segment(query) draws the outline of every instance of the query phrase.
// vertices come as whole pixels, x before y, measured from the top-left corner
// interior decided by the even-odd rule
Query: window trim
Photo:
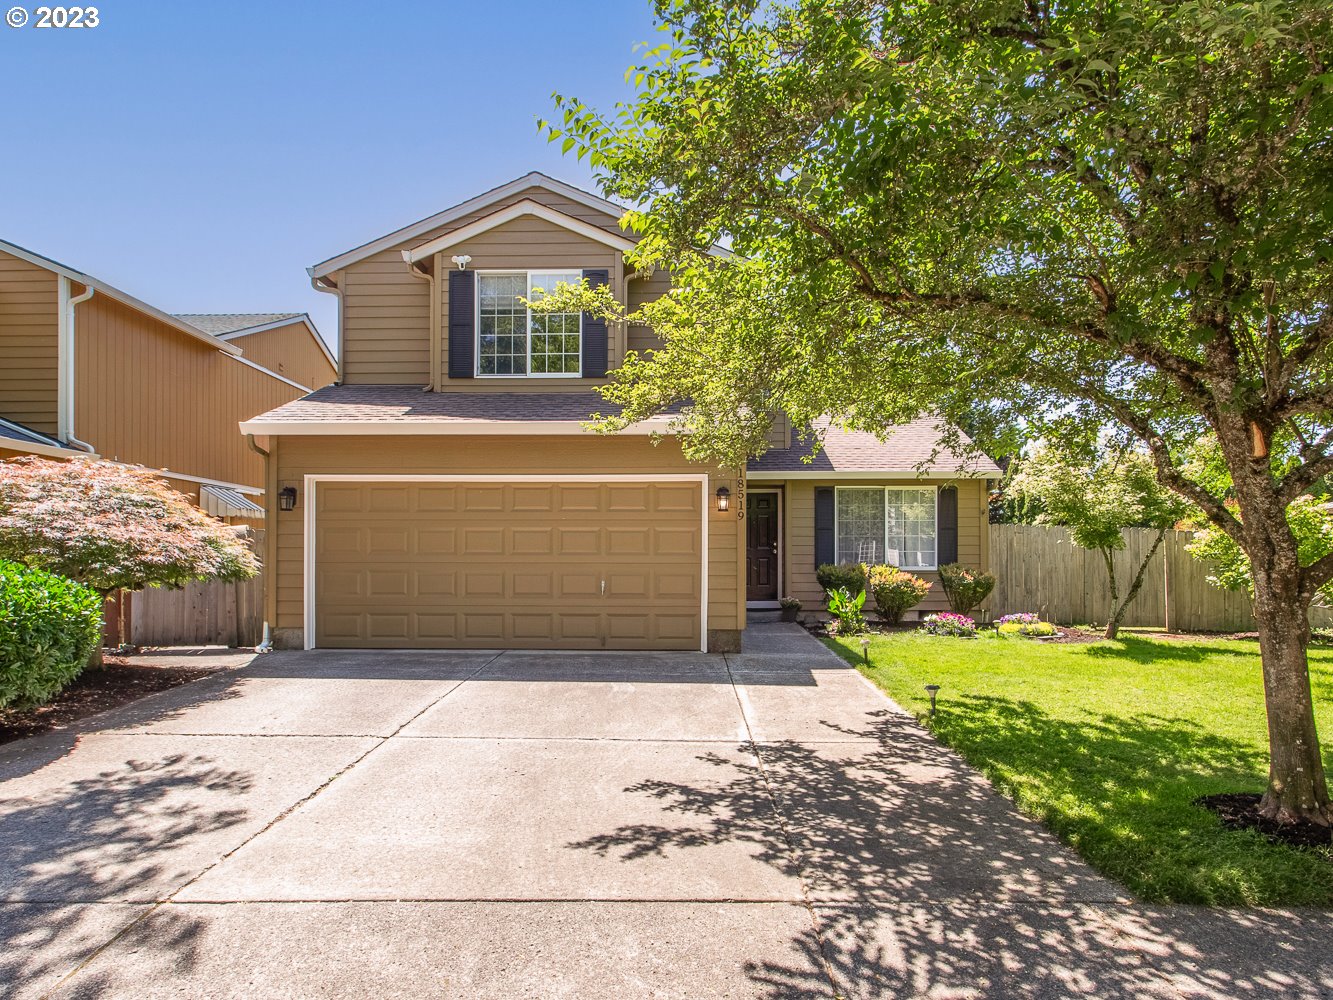
[[[583,279],[582,269],[558,268],[492,268],[487,269],[475,269],[476,283],[474,310],[474,376],[483,379],[516,380],[543,379],[578,379],[583,377],[582,368],[584,327],[583,314],[579,313],[579,368],[577,372],[549,373],[532,373],[532,311],[525,307],[526,323],[527,373],[521,374],[481,373],[481,281],[484,276],[523,275],[530,294],[533,274],[572,278],[574,283]]]
[[[844,490],[864,490],[873,489],[881,491],[884,510],[885,537],[882,541],[887,542],[888,508],[888,496],[890,491],[901,492],[908,490],[920,491],[933,489],[935,496],[934,506],[933,559],[929,565],[913,567],[898,567],[909,572],[937,572],[939,567],[939,492],[940,488],[939,484],[913,486],[897,485],[857,484],[845,486],[834,486],[835,493],[833,517],[834,545],[834,561],[839,563],[844,561],[840,550],[839,529],[839,512],[838,494]],[[884,548],[887,554],[887,543]]]

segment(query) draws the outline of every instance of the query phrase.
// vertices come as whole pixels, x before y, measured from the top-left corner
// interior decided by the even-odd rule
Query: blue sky
[[[592,187],[588,169],[537,134],[534,118],[550,113],[553,89],[605,106],[628,95],[623,71],[635,58],[635,42],[656,41],[650,0],[555,4],[510,0],[470,3],[224,2],[101,0],[95,29],[0,28],[0,191],[0,237],[97,276],[170,312],[309,311],[330,342],[335,334],[335,300],[311,290],[304,268],[535,168],[583,187]]]

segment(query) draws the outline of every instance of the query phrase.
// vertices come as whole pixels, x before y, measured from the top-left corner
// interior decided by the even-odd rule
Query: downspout
[[[272,632],[270,622],[266,616],[263,622],[263,632],[261,642],[254,650],[258,653],[267,653],[273,650]],[[253,434],[246,433],[245,437],[249,448],[263,458],[265,464],[264,483],[268,484],[268,463],[271,453],[258,445]],[[268,531],[273,529],[273,525],[266,525],[266,549],[267,547]]]
[[[437,386],[437,373],[440,367],[440,341],[438,317],[439,306],[435,284],[434,275],[429,272],[419,269],[418,265],[411,260],[408,251],[403,251],[403,258],[411,275],[428,283],[428,293],[430,297],[429,323],[430,339],[430,369],[428,383],[423,391],[434,391]]]
[[[95,453],[95,448],[74,436],[75,392],[75,311],[76,306],[92,298],[96,290],[89,284],[79,296],[71,297],[71,280],[62,274],[58,280],[58,429],[57,438],[89,453]]]

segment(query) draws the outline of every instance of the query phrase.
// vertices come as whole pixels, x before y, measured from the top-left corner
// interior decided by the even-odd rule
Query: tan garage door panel
[[[316,486],[315,585],[316,644],[323,647],[471,647],[699,649],[701,637],[702,495],[698,483],[383,483],[322,482]]]

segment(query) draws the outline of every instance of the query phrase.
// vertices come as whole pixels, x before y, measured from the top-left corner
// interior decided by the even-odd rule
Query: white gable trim
[[[318,332],[308,314],[300,315],[237,330],[224,334],[216,335],[221,339],[228,342],[248,336],[299,323],[304,325],[331,365],[337,370],[337,362],[322,337]]]
[[[632,249],[635,245],[634,241],[611,233],[529,199],[525,199],[410,250],[401,251],[405,260],[414,263],[464,242],[490,230],[523,217],[533,216],[622,252]]]
[[[310,267],[306,270],[312,278],[324,277],[348,265],[410,240],[532,187],[542,188],[567,199],[605,213],[617,220],[627,211],[624,207],[538,172],[531,172],[523,176],[443,211]]]

